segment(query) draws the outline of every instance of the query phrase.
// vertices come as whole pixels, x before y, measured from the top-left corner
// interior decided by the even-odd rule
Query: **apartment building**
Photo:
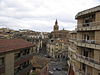
[[[16,31],[8,28],[0,28],[0,39],[9,39],[13,38],[13,33],[17,32]]]
[[[47,53],[51,56],[55,58],[62,58],[62,57],[66,58],[67,57],[68,43],[69,35],[69,31],[68,30],[64,30],[64,27],[63,30],[59,30],[59,27],[58,22],[56,19],[55,24],[53,28],[53,31],[51,32],[49,36],[50,38],[47,43]]]
[[[75,18],[77,21],[77,26],[76,31],[78,32],[74,33],[72,31],[71,35],[71,39],[68,41],[70,41],[69,52],[70,62],[73,67],[73,69],[75,73],[75,75],[100,75],[100,4],[99,6],[85,10],[78,13],[75,17]]]
[[[70,34],[69,44],[68,49],[68,57],[69,59],[68,64],[69,66],[68,75],[75,75],[75,74],[77,70],[75,70],[75,66],[77,61],[74,59],[74,57],[77,52],[76,53],[77,49],[77,45],[73,42],[77,39],[77,31],[75,30],[73,31],[71,31]],[[77,75],[77,74],[76,73],[76,75]]]
[[[49,63],[51,59],[50,58],[46,58],[46,57],[39,55],[35,55],[37,56],[33,56],[32,63],[32,67],[33,65],[34,70],[32,70],[32,73],[34,73],[35,71],[36,75],[48,75],[48,66],[49,68],[48,63]]]
[[[63,54],[64,51],[66,53],[68,48],[68,47],[65,41],[64,40],[59,38],[60,39],[53,39],[55,38],[51,39],[47,42],[47,53],[51,56],[55,58],[60,58],[61,54],[64,56],[64,52]],[[65,53],[65,57],[67,57],[67,55]]]
[[[20,39],[0,39],[0,75],[29,75],[30,71],[32,67],[30,61],[32,59],[33,55],[33,49],[34,45],[24,40]]]

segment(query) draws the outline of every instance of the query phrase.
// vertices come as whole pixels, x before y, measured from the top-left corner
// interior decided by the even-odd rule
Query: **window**
[[[51,40],[52,43],[54,40]]]
[[[46,71],[48,71],[48,68],[46,66]]]
[[[19,71],[20,73],[21,67],[22,66],[17,66],[15,69],[14,73],[17,74]]]
[[[86,69],[86,65],[84,64],[82,64],[82,69],[85,73]]]
[[[18,59],[19,58],[21,54],[20,53],[16,53],[15,55],[15,59]]]
[[[26,55],[27,53],[27,49],[24,49],[21,51],[22,55]]]
[[[90,22],[96,21],[95,20],[95,14],[91,14],[93,15],[90,15],[84,18],[84,23],[86,23],[85,26],[88,26]]]
[[[29,47],[26,51],[28,55],[29,54],[30,48]]]
[[[0,65],[3,65],[4,63],[4,57],[0,57]]]
[[[83,53],[84,56],[88,57],[89,55],[89,50],[84,50]]]

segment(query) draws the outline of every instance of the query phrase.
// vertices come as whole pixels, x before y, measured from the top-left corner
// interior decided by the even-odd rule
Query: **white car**
[[[51,74],[53,74],[53,72],[51,71],[48,72]]]
[[[53,71],[56,71],[56,68],[53,68]]]

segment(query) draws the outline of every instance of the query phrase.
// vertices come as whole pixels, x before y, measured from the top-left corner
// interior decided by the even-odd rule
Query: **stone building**
[[[52,38],[59,38],[68,39],[69,37],[69,31],[68,30],[64,30],[64,27],[63,30],[59,30],[59,26],[57,20],[55,21],[54,30],[50,33],[52,34]]]
[[[0,39],[0,75],[29,75],[30,71],[32,68],[30,61],[32,59],[33,55],[33,49],[34,45],[24,40],[20,39]]]
[[[7,28],[0,28],[0,39],[9,39],[13,38],[13,34],[17,31]]]
[[[53,39],[49,40],[49,42],[47,44],[47,51],[50,56],[55,57],[53,58],[59,57],[59,53],[61,53],[63,51],[67,51],[67,46],[64,42],[63,40],[59,39]]]
[[[100,75],[100,4],[99,6],[85,10],[78,13],[75,18],[76,18],[78,26],[77,24],[77,26],[76,31],[78,32],[72,33],[70,34],[72,35],[70,40],[68,41],[70,41],[69,52],[70,62],[73,67],[73,69],[75,73],[75,75]]]
[[[40,55],[35,55],[37,56],[33,56],[33,58],[31,62],[32,62],[32,65],[34,69],[32,72],[32,73],[36,72],[36,75],[48,75],[48,64],[50,61],[50,59]]]
[[[58,31],[59,29],[58,23],[56,19],[53,31]]]
[[[51,33],[50,37],[52,37],[48,40],[47,45],[47,51],[49,55],[55,58],[60,58],[62,56],[62,57],[65,55],[62,55],[63,53],[62,52],[66,51],[67,53],[68,48],[68,43],[69,35],[69,31],[68,30],[64,30],[63,28],[63,30],[59,30],[59,26],[57,21],[56,19],[55,24],[53,30]],[[66,57],[67,54],[64,56]]]

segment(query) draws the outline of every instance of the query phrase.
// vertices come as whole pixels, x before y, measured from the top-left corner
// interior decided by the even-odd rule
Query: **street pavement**
[[[49,75],[67,75],[67,70],[66,67],[67,69],[66,63],[60,62],[62,61],[51,61],[49,64]]]

